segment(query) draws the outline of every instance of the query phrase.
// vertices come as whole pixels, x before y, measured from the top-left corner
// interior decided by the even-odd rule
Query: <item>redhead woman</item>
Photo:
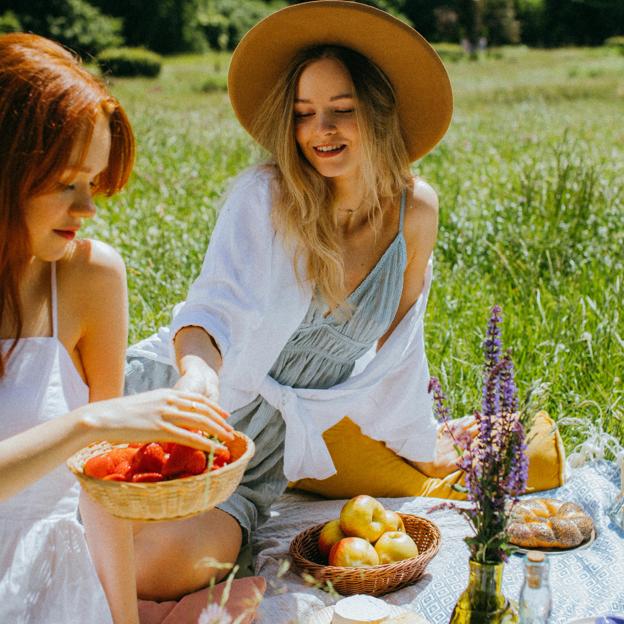
[[[237,491],[214,514],[193,518],[181,531],[172,526],[145,527],[141,547],[155,560],[166,546],[192,552],[187,564],[156,578],[139,566],[139,590],[153,597],[170,591],[185,592],[207,583],[212,571],[197,564],[215,553],[214,529],[219,526],[219,539],[231,545],[229,562],[235,560],[239,545],[248,545],[255,527],[267,518],[271,503],[283,493],[289,480],[329,477],[335,470],[321,433],[349,414],[366,435],[381,441],[426,473],[439,476],[455,470],[455,454],[447,438],[439,437],[427,388],[429,377],[424,347],[423,321],[432,275],[432,252],[436,238],[438,201],[432,186],[410,174],[410,163],[430,151],[443,136],[451,119],[452,99],[448,76],[436,53],[417,32],[383,12],[360,3],[335,1],[304,2],[278,11],[251,29],[234,52],[229,73],[229,95],[241,125],[269,152],[268,162],[243,173],[235,180],[224,203],[200,273],[183,305],[177,308],[171,328],[131,349],[127,381],[128,391],[140,389],[147,380],[205,394],[232,412],[229,422],[255,440],[256,453]],[[177,370],[167,365],[168,339],[175,347]],[[193,579],[182,570],[198,571]]]
[[[127,336],[127,308],[124,265],[117,252],[101,242],[79,238],[80,227],[95,214],[94,194],[111,195],[126,185],[134,160],[134,140],[127,117],[118,102],[62,47],[44,38],[27,34],[0,35],[0,340],[0,621],[9,623],[138,622],[135,587],[108,586],[105,591],[115,598],[112,615],[88,552],[83,529],[77,519],[79,486],[63,463],[70,455],[92,442],[105,439],[114,442],[170,440],[209,450],[213,444],[186,428],[200,428],[223,438],[232,437],[222,410],[203,395],[186,391],[162,390],[120,399],[123,383],[123,367]],[[87,503],[90,512],[110,533],[131,538],[131,527],[99,513],[94,503]]]

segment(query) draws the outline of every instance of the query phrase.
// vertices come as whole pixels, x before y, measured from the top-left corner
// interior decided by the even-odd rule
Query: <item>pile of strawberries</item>
[[[88,460],[84,466],[84,475],[106,480],[140,483],[151,482],[183,478],[203,473],[208,468],[209,454],[185,445],[167,442],[154,442],[145,444],[131,444],[125,448],[116,448]],[[230,453],[227,447],[218,447],[213,454],[209,470],[215,470],[229,463],[231,459]]]

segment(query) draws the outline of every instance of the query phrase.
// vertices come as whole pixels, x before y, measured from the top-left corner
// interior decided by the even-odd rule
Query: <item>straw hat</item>
[[[353,49],[373,61],[387,76],[395,89],[401,126],[411,161],[426,155],[441,139],[449,126],[452,113],[452,95],[449,78],[439,57],[422,36],[413,29],[385,12],[370,6],[347,0],[315,0],[284,8],[268,16],[252,28],[242,39],[233,54],[228,76],[228,87],[231,103],[241,124],[251,135],[255,113],[291,60],[300,50],[317,45],[336,45]]]

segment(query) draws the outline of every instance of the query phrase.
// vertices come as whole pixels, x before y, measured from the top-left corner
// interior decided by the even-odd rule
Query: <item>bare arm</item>
[[[203,328],[196,326],[187,326],[178,331],[174,339],[176,357],[181,377],[175,388],[202,393],[214,401],[218,401],[219,395],[218,375],[222,362],[221,354],[214,339]]]
[[[408,259],[404,274],[403,289],[397,312],[388,330],[379,340],[376,348],[380,349],[409,310],[417,301],[423,290],[425,271],[437,237],[438,217],[438,200],[435,192],[428,184],[421,180],[415,180],[411,199],[406,209],[404,221],[404,235],[406,242]],[[456,462],[458,458],[452,443],[442,430],[436,441],[436,451],[434,460],[430,462],[409,462],[427,476],[441,478],[457,469]]]
[[[66,333],[72,336],[76,333],[75,342],[90,387],[91,403],[0,442],[0,499],[10,496],[34,482],[59,465],[80,448],[95,441],[130,442],[161,440],[183,443],[209,451],[214,445],[203,437],[181,427],[189,427],[208,431],[223,439],[231,438],[231,428],[225,421],[227,414],[203,395],[185,391],[161,390],[125,398],[107,400],[120,394],[123,382],[123,367],[127,326],[123,264],[117,254],[98,247],[94,253],[103,252],[90,264],[78,266],[74,274],[64,266],[64,295],[68,293],[67,309],[77,328]],[[72,344],[66,345],[69,352],[73,353]]]
[[[79,276],[78,283],[89,283],[89,289],[77,289],[82,295],[77,308],[83,315],[80,339],[77,346],[89,385],[91,402],[118,396],[122,393],[127,332],[127,304],[125,268],[121,259],[111,248],[95,243],[88,263],[83,263],[83,270],[90,274]],[[134,539],[132,523],[112,516],[83,493],[80,502],[80,508],[90,549],[95,566],[107,596],[115,624],[138,624]],[[133,440],[133,429],[151,428],[139,409],[132,411],[133,401],[145,399],[147,395],[136,395],[125,399],[126,409],[121,411],[124,416],[113,423],[103,415],[91,412],[85,418],[88,424],[97,431],[104,429],[109,439],[118,435],[124,440]],[[203,411],[204,417],[211,417],[211,422],[201,426],[222,438],[229,436],[230,429],[223,420],[227,415],[203,396],[183,393],[184,400],[190,400],[193,416]],[[166,403],[174,400],[179,394],[164,389],[161,393]],[[147,441],[163,438],[163,432],[150,432]],[[190,420],[178,422],[184,426],[198,427]],[[159,408],[154,404],[150,412],[157,413]],[[119,427],[122,431],[111,431],[111,426]]]
[[[438,223],[438,202],[436,193],[428,184],[420,180],[415,180],[412,195],[405,210],[403,231],[407,249],[407,264],[404,272],[402,293],[396,315],[385,334],[378,340],[377,349],[380,349],[406,314],[418,299],[423,289],[426,268],[436,240]]]

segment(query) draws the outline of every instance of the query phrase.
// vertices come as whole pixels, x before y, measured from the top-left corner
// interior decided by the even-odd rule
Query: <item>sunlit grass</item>
[[[439,148],[414,168],[438,190],[441,206],[441,225],[435,257],[435,281],[426,323],[428,353],[432,372],[442,378],[456,414],[472,411],[479,404],[480,345],[489,307],[496,302],[504,306],[504,341],[513,348],[519,385],[523,393],[537,379],[549,384],[550,392],[544,407],[556,418],[568,415],[602,418],[605,429],[623,439],[624,323],[620,317],[624,274],[624,124],[624,57],[601,50],[567,49],[547,52],[518,49],[502,50],[500,57],[449,64],[456,104],[453,125]],[[199,267],[215,221],[219,199],[231,177],[260,158],[260,153],[236,122],[224,91],[205,91],[206,83],[226,75],[228,57],[214,54],[206,57],[179,57],[167,60],[162,75],[156,80],[117,81],[112,88],[126,106],[135,127],[139,148],[136,170],[128,190],[107,204],[89,227],[90,235],[108,241],[121,251],[129,268],[132,342],[167,324],[173,304],[181,300]],[[569,447],[576,441],[574,431],[563,430]]]

